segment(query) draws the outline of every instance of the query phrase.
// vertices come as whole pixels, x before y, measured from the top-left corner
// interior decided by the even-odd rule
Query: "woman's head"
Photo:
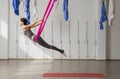
[[[27,25],[27,19],[25,18],[20,18],[20,26]]]

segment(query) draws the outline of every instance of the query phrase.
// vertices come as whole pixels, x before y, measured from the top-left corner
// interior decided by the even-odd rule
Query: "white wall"
[[[98,28],[99,20],[99,15],[98,13],[100,9],[100,0],[70,0],[69,3],[69,13],[70,17],[69,21],[65,22],[63,19],[62,2],[62,0],[59,0],[60,2],[58,7],[55,11],[55,8],[54,8],[48,21],[45,27],[44,31],[41,36],[42,36],[44,40],[48,42],[50,44],[52,44],[60,48],[64,49],[67,54],[69,59],[106,59],[105,45],[105,36],[101,36],[102,33],[104,35],[106,31],[105,30],[101,32]],[[10,51],[8,55],[8,58],[26,58],[24,59],[31,58],[55,58],[60,59],[62,58],[60,54],[58,52],[44,48],[36,44],[24,36],[22,29],[18,26],[19,18],[14,15],[11,3],[10,4],[10,27],[9,32],[10,30],[9,37],[10,37],[9,42]],[[39,13],[38,13],[40,18],[42,18],[44,10],[46,6],[47,2],[47,0],[38,0],[39,5],[38,8]],[[24,14],[22,6],[24,5],[21,5],[20,8],[20,17],[22,16],[23,18]],[[35,19],[33,18],[35,17],[31,17],[32,23]],[[37,30],[38,29],[33,29],[34,34]],[[31,7],[31,13],[33,9]],[[31,15],[32,16],[32,12]]]
[[[6,0],[1,0],[0,3],[0,59],[7,59],[8,57],[8,27],[9,29],[8,24],[8,17],[9,19],[8,14],[8,1]],[[6,4],[6,5],[5,6],[5,4]]]
[[[113,24],[110,28],[108,25],[107,30],[107,59],[120,59],[120,34],[119,36],[120,32],[120,16],[119,18],[120,14],[120,7],[119,9],[120,5],[120,1],[118,0],[113,0],[115,5],[115,19],[113,20]]]

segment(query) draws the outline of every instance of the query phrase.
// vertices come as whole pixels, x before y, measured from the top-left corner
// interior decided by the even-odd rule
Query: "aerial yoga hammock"
[[[41,23],[40,24],[38,31],[34,40],[36,42],[38,38],[41,34],[43,30],[47,20],[53,8],[55,3],[57,0],[49,0],[49,3],[48,4],[45,12]]]

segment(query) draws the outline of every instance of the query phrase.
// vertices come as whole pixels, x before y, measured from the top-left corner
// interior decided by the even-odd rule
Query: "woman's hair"
[[[24,25],[27,25],[27,19],[25,18],[20,18],[20,21],[22,21]]]

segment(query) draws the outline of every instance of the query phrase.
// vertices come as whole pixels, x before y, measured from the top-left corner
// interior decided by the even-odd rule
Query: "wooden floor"
[[[95,79],[93,78],[44,78],[42,77],[43,73],[48,72],[71,72],[78,73],[76,72],[81,73],[101,73],[105,74],[106,78],[103,79],[119,79],[120,79],[120,61],[88,61],[72,60],[0,60],[0,79]],[[102,79],[104,78],[100,78]]]

